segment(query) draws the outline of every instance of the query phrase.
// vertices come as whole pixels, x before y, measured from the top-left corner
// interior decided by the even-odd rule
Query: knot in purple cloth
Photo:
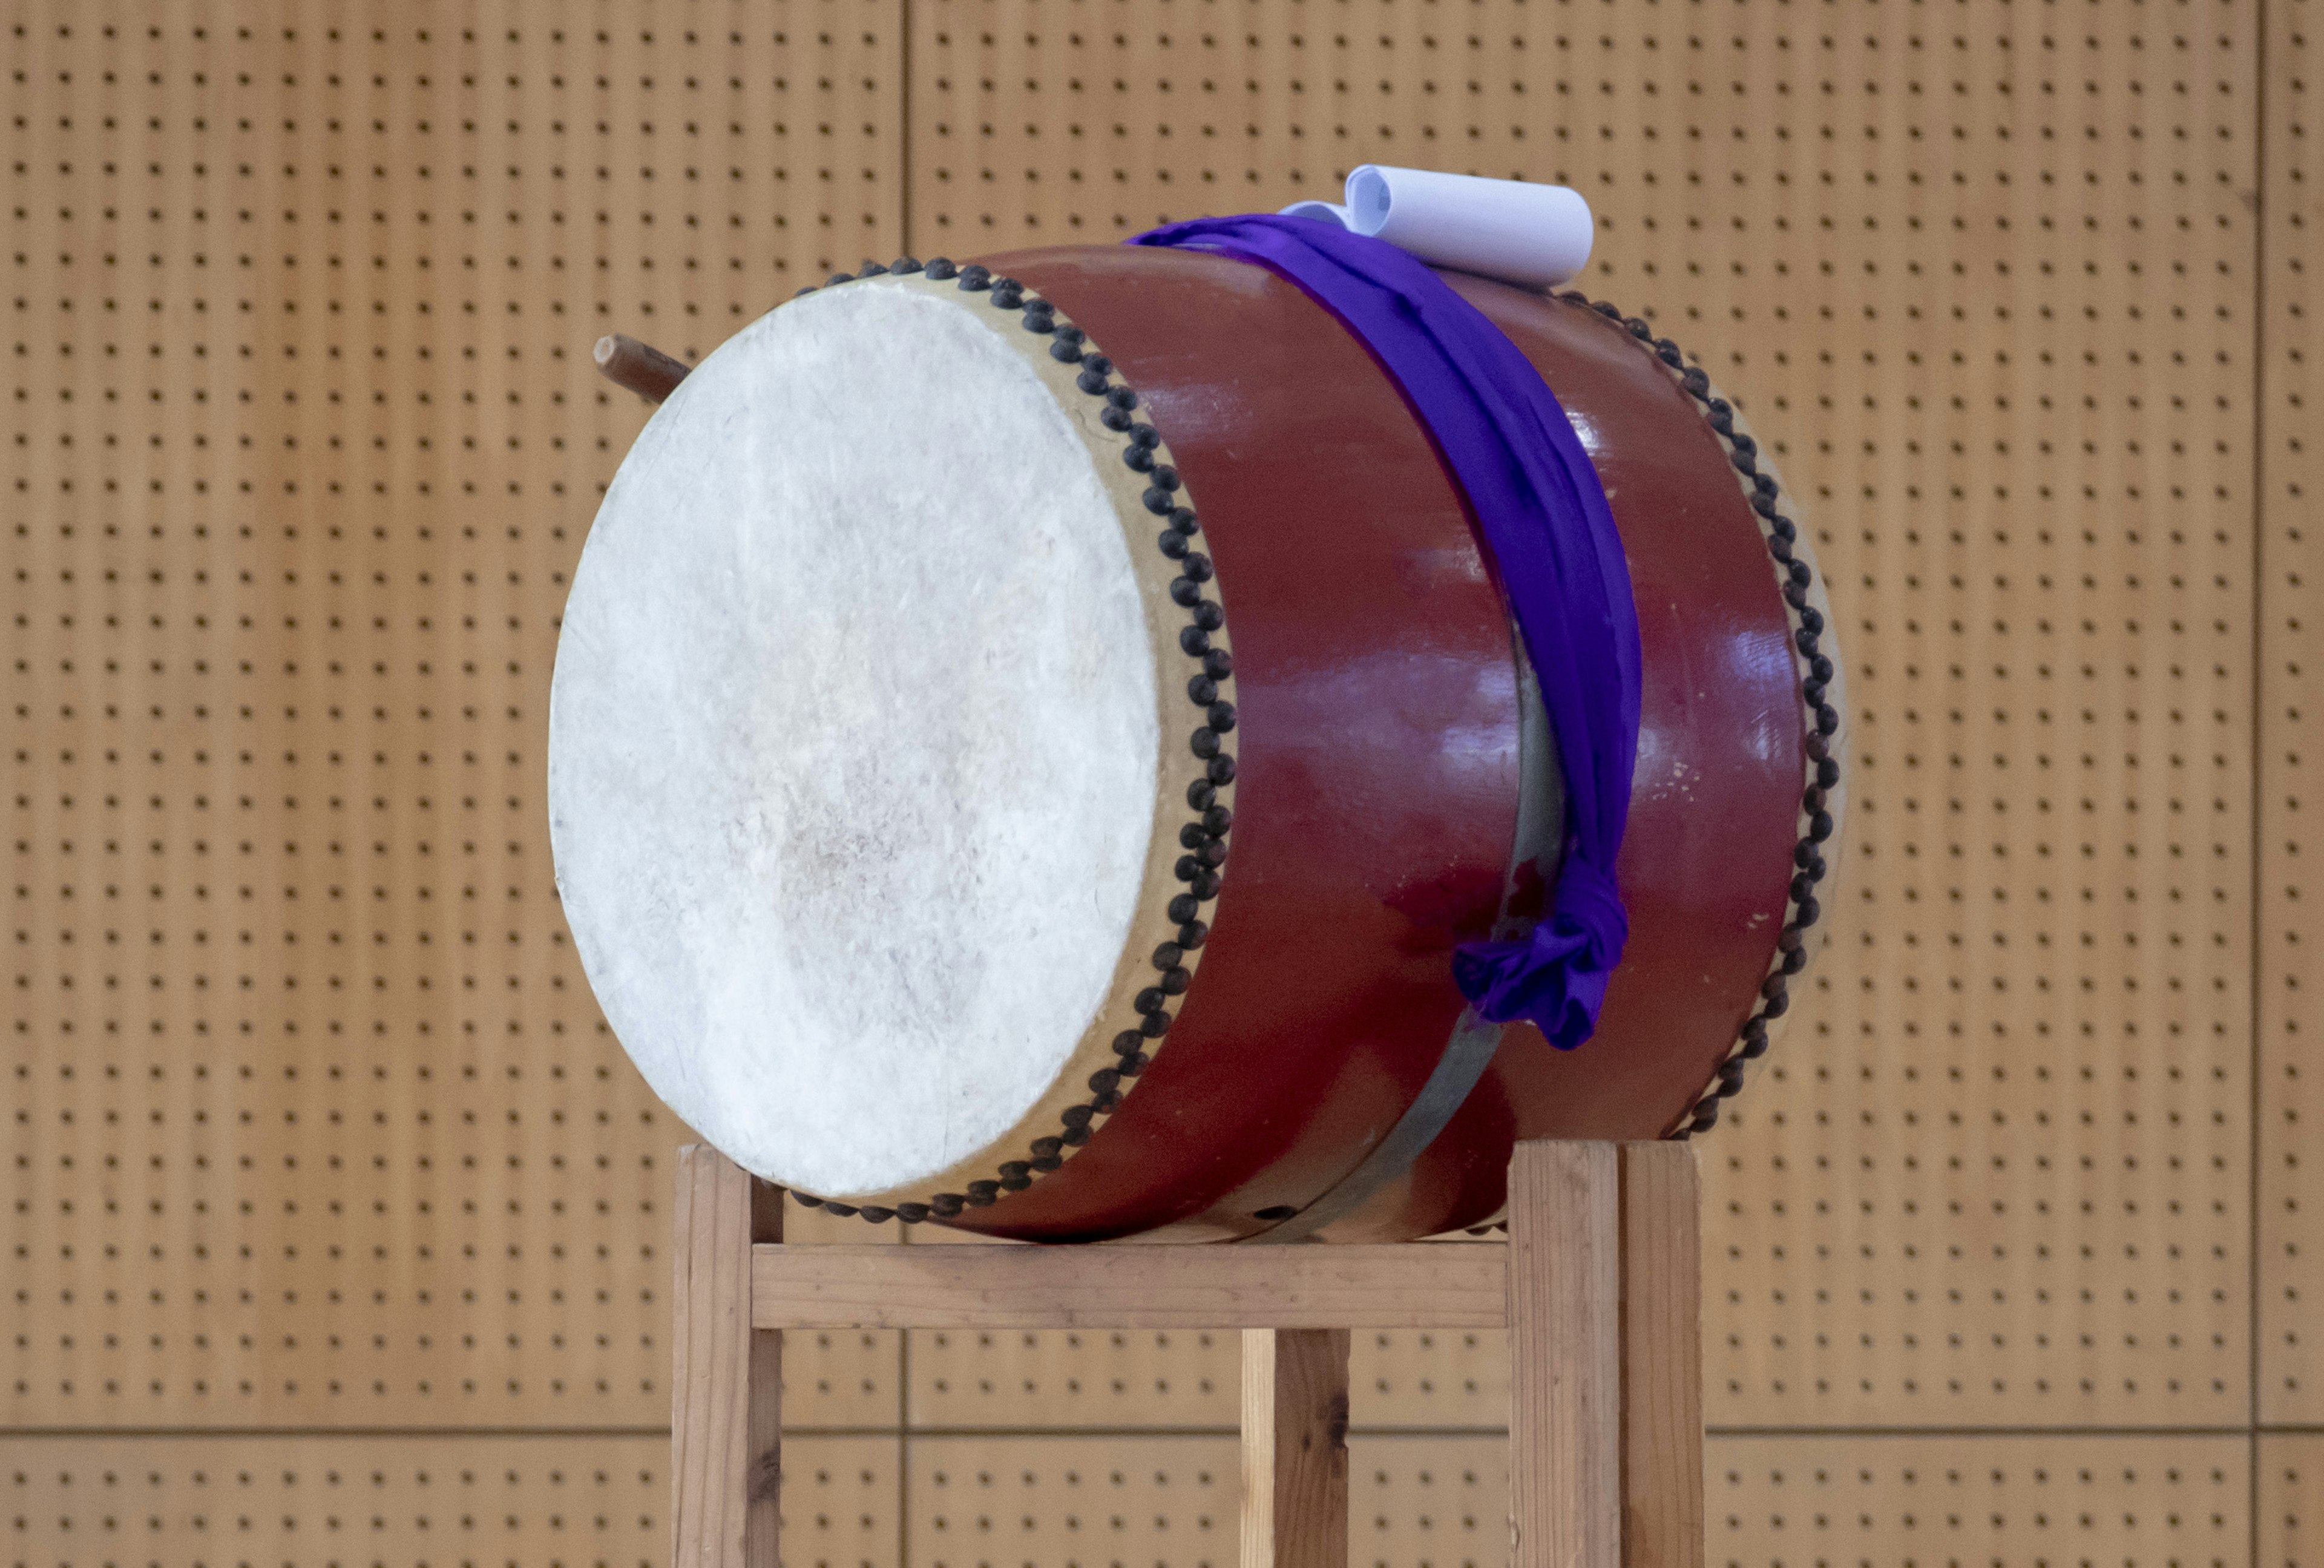
[[[1502,1022],[1522,1018],[1535,1022],[1554,1047],[1571,1050],[1590,1038],[1601,1008],[1611,973],[1619,961],[1628,932],[1626,910],[1614,884],[1591,862],[1570,859],[1561,867],[1551,911],[1525,940],[1465,943],[1453,955],[1454,983],[1485,1021]]]

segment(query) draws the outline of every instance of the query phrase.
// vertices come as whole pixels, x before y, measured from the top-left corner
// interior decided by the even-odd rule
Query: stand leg
[[[1348,1558],[1348,1382],[1351,1335],[1347,1330],[1244,1330],[1242,1339],[1242,1568],[1346,1568]]]
[[[1621,1145],[1624,1561],[1627,1568],[1702,1568],[1704,1547],[1703,1435],[1701,1329],[1700,1195],[1694,1153],[1686,1143],[1655,1142]]]
[[[1618,1149],[1612,1143],[1521,1142],[1514,1151],[1509,1177],[1508,1333],[1512,1389],[1509,1469],[1511,1568],[1621,1568],[1621,1467],[1620,1205]]]
[[[781,1241],[781,1195],[706,1146],[680,1149],[674,1219],[672,1505],[673,1568],[778,1568],[781,1336],[779,1331],[754,1331],[751,1325],[751,1249],[753,1242]]]

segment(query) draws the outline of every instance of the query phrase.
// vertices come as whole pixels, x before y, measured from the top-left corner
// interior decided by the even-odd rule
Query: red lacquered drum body
[[[1120,1109],[1057,1170],[953,1224],[1032,1241],[1243,1239],[1314,1204],[1364,1160],[1418,1097],[1463,1009],[1449,974],[1455,946],[1488,935],[1501,910],[1520,803],[1521,690],[1508,610],[1461,493],[1397,388],[1341,324],[1292,283],[1255,265],[1202,253],[1120,247],[1034,249],[982,259],[1056,304],[1110,356],[1168,445],[1202,521],[1234,641],[1237,767],[1232,852],[1199,971],[1163,1047]],[[1781,577],[1728,449],[1679,377],[1621,325],[1585,307],[1455,275],[1451,283],[1504,328],[1556,392],[1599,470],[1628,558],[1644,650],[1643,724],[1630,817],[1618,871],[1631,933],[1595,1037],[1572,1053],[1554,1052],[1530,1026],[1510,1026],[1484,1075],[1419,1159],[1326,1233],[1348,1241],[1423,1234],[1482,1222],[1499,1212],[1510,1145],[1519,1138],[1647,1139],[1677,1129],[1729,1056],[1776,961],[1799,838],[1809,736]]]

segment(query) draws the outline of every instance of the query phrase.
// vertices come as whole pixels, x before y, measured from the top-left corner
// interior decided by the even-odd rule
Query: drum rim
[[[980,265],[907,259],[834,276],[822,288],[870,282],[982,302],[1017,318],[1022,333],[1001,333],[1033,364],[1087,444],[1123,524],[1154,630],[1161,735],[1155,838],[1139,907],[1108,1000],[1052,1082],[1010,1128],[973,1156],[931,1175],[874,1192],[824,1195],[791,1189],[799,1204],[838,1214],[916,1223],[990,1205],[1063,1164],[1121,1103],[1167,1039],[1174,1001],[1191,987],[1209,931],[1201,912],[1221,894],[1234,795],[1235,760],[1227,740],[1237,716],[1222,688],[1232,681],[1232,652],[1214,566],[1200,545],[1200,518],[1158,429],[1135,417],[1139,397],[1084,331],[1045,299]],[[1135,537],[1140,519],[1162,528],[1151,542]],[[1187,851],[1157,876],[1172,844]],[[1156,892],[1184,883],[1157,911]],[[1193,706],[1198,721],[1189,729],[1181,702]],[[1173,671],[1184,678],[1183,696],[1173,692]],[[1018,1158],[994,1158],[1012,1147],[1026,1151]]]
[[[1823,900],[1832,894],[1845,840],[1847,710],[1844,667],[1822,640],[1837,636],[1826,582],[1790,492],[1733,401],[1721,395],[1700,364],[1640,317],[1625,318],[1618,307],[1572,290],[1556,297],[1598,312],[1637,340],[1693,400],[1723,450],[1760,530],[1785,606],[1790,651],[1804,716],[1802,794],[1794,860],[1796,873],[1787,892],[1784,918],[1757,1004],[1703,1091],[1668,1135],[1682,1141],[1709,1131],[1718,1123],[1722,1103],[1741,1092],[1747,1063],[1766,1055],[1790,1011],[1793,983],[1831,936]],[[1829,662],[1828,673],[1820,678],[1813,666],[1819,656]]]

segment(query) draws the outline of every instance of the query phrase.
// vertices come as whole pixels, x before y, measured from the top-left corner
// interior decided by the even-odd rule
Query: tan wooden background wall
[[[1808,506],[1838,608],[1858,735],[1853,876],[1800,1021],[1705,1155],[1713,1562],[1742,1565],[2324,1563],[2324,1108],[2303,770],[2317,745],[2319,92],[2324,0],[416,0],[394,5],[2,0],[0,492],[9,577],[7,1355],[0,1469],[9,1562],[32,1568],[659,1565],[665,1548],[665,1194],[679,1128],[643,1089],[597,1017],[557,916],[540,810],[545,689],[567,570],[641,409],[591,377],[586,346],[617,327],[691,356],[834,266],[1048,239],[1106,242],[1159,219],[1325,194],[1366,159],[1573,182],[1602,215],[1591,291],[1651,316],[1745,398]],[[794,1565],[1223,1564],[1232,1556],[1234,1366],[1227,1336],[832,1336],[795,1350],[789,1493]],[[1357,1557],[1397,1567],[1499,1563],[1499,1357],[1489,1336],[1385,1336],[1359,1347]]]

